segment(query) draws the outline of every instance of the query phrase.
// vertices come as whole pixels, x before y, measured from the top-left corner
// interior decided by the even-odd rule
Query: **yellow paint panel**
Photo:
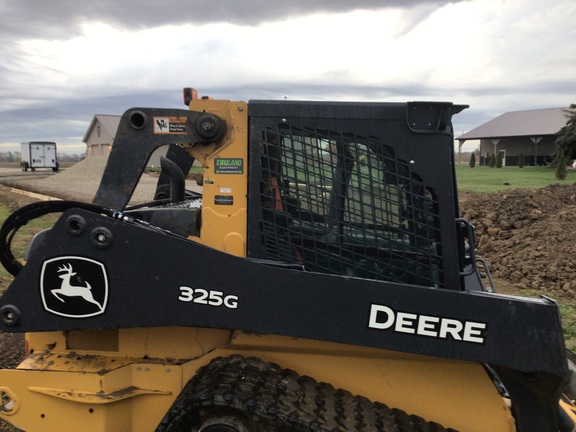
[[[514,432],[514,422],[506,402],[498,393],[481,365],[339,344],[277,336],[236,333],[232,341],[222,336],[228,332],[206,329],[168,328],[123,330],[118,341],[123,354],[157,353],[157,358],[132,358],[105,351],[75,352],[70,351],[38,353],[19,367],[32,370],[0,370],[0,384],[16,402],[17,412],[0,414],[5,419],[26,430],[46,430],[96,432],[124,432],[152,430],[184,386],[200,367],[207,364],[215,357],[235,354],[256,357],[348,391],[405,411],[456,429],[469,432]],[[180,357],[184,352],[195,356],[187,361]],[[53,340],[53,335],[46,335],[48,340]],[[196,348],[181,348],[189,344]]]
[[[200,238],[201,243],[236,256],[246,256],[248,176],[248,127],[247,104],[243,102],[204,100],[195,100],[190,105],[190,110],[209,112],[226,121],[227,129],[220,143],[207,147],[193,148],[188,151],[203,164],[203,189],[202,222]]]
[[[0,380],[10,391],[10,395],[19,401],[18,410],[9,415],[0,411],[0,418],[9,422],[22,429],[30,431],[89,432],[124,432],[153,430],[170,406],[182,386],[181,368],[162,365],[134,364],[105,373],[70,372],[66,373],[49,371],[40,372],[15,370],[0,370]]]

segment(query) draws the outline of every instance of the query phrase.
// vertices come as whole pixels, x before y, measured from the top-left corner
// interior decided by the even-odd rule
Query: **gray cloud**
[[[458,16],[442,23],[432,19],[434,12],[451,1],[445,0],[297,0],[278,2],[267,0],[164,0],[116,1],[32,0],[0,1],[0,141],[4,147],[20,141],[43,139],[79,144],[94,114],[121,114],[130,107],[143,106],[182,108],[180,86],[197,84],[201,94],[221,99],[244,100],[261,99],[354,100],[374,101],[443,100],[472,106],[454,118],[457,133],[469,130],[506,111],[566,106],[575,102],[576,83],[573,79],[575,47],[571,23],[576,15],[576,8],[570,0],[557,3],[553,0],[527,5],[506,2],[485,8],[482,0],[450,5],[441,10],[477,10],[483,25],[472,26],[470,33],[460,26],[458,36],[445,44],[430,46],[428,36],[440,28],[427,26],[431,22],[449,29],[458,22]],[[31,43],[25,39],[68,39],[82,32],[82,25],[89,22],[101,22],[130,31],[170,24],[227,22],[247,27],[315,13],[342,13],[358,9],[378,11],[385,7],[401,7],[407,10],[395,15],[393,42],[406,49],[388,50],[362,34],[350,36],[364,54],[355,56],[355,45],[338,46],[338,62],[326,61],[324,68],[316,67],[327,59],[320,56],[302,62],[301,53],[320,51],[332,42],[333,33],[310,28],[303,29],[308,38],[286,51],[275,48],[259,57],[251,55],[263,49],[257,40],[244,35],[261,33],[265,39],[282,35],[274,26],[234,29],[234,35],[243,34],[250,43],[233,44],[220,27],[202,28],[183,27],[179,33],[158,30],[158,35],[168,34],[182,36],[167,51],[167,57],[149,58],[125,52],[118,59],[113,46],[100,46],[92,53],[92,44],[79,45],[88,55],[79,60],[96,66],[79,72],[68,68],[77,60],[69,55],[67,62],[59,63],[60,46],[65,55],[67,44],[45,44],[54,51],[42,51],[43,44]],[[406,65],[405,72],[390,74],[377,62],[361,60],[391,52],[390,66]],[[303,62],[293,81],[284,69],[283,64]],[[260,61],[278,63],[276,71],[264,74],[259,69]],[[547,21],[540,22],[542,10],[556,10]],[[425,55],[432,49],[443,62]],[[474,34],[482,34],[482,43],[475,44]],[[280,46],[285,49],[286,39],[279,37]],[[442,70],[447,72],[447,79],[439,79]],[[364,18],[386,15],[362,14]],[[468,60],[476,69],[465,68]],[[128,50],[134,46],[124,44],[121,49]],[[90,35],[96,40],[102,35]]]
[[[40,37],[50,39],[66,38],[78,33],[82,24],[88,22],[102,22],[129,29],[147,28],[170,24],[226,22],[241,25],[257,25],[263,22],[282,20],[291,17],[322,13],[343,13],[355,10],[374,10],[392,7],[410,8],[422,4],[439,5],[456,2],[448,0],[313,0],[293,0],[287,1],[253,0],[238,1],[222,0],[166,0],[162,1],[154,0],[124,1],[110,0],[88,1],[60,0],[43,1],[33,0],[19,0],[0,3],[0,35],[19,35],[23,37]]]
[[[441,89],[424,84],[414,85],[391,84],[390,86],[342,85],[283,82],[256,83],[239,86],[215,86],[200,89],[200,95],[208,95],[218,99],[244,100],[259,99],[323,100],[365,100],[396,101],[421,100],[442,100],[460,104],[468,104],[472,106],[454,118],[456,134],[469,130],[505,111],[551,107],[539,97],[567,89],[576,94],[576,83],[539,82],[525,88],[531,88],[532,104],[527,106],[524,101],[514,101],[507,100],[503,109],[502,94],[510,93],[510,89],[496,86],[482,89]],[[38,139],[70,142],[75,140],[79,143],[95,113],[120,115],[126,110],[133,107],[160,107],[186,109],[182,102],[179,88],[150,91],[136,90],[119,94],[103,95],[101,90],[91,92],[89,88],[81,95],[47,98],[35,106],[17,107],[0,111],[0,136],[2,140],[15,142]],[[574,101],[566,100],[566,107]]]
[[[81,93],[77,93],[62,95],[57,92],[57,88],[42,88],[43,93],[54,95],[36,100],[26,100],[9,108],[6,98],[0,96],[0,123],[0,141],[17,142],[32,140],[49,140],[59,142],[77,142],[79,145],[94,114],[109,114],[120,115],[131,107],[187,108],[183,105],[180,88],[147,91],[126,89],[120,94],[105,94],[111,90],[99,89],[86,89]],[[339,100],[345,99],[366,100],[377,98],[384,100],[418,92],[422,94],[433,93],[433,89],[423,87],[415,88],[346,85],[314,84],[270,81],[268,82],[247,84],[240,86],[224,86],[204,87],[199,90],[201,95],[207,95],[219,99],[242,100],[263,99],[320,100],[324,99]]]
[[[3,141],[17,142],[31,140],[49,140],[70,142],[74,137],[81,137],[76,141],[81,145],[81,140],[94,114],[100,113],[105,114],[121,115],[126,110],[132,107],[183,107],[180,90],[176,90],[172,93],[165,91],[154,91],[103,96],[98,97],[89,93],[73,96],[45,99],[33,106],[17,107],[0,111],[0,136]],[[4,105],[1,98],[0,104]]]

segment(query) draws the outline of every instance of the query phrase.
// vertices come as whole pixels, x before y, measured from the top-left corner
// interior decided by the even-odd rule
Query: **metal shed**
[[[480,165],[487,165],[492,154],[503,153],[503,165],[517,165],[520,153],[524,154],[526,165],[542,165],[548,163],[555,148],[555,134],[567,123],[569,108],[552,108],[544,109],[507,112],[456,138],[461,146],[468,140],[480,140]]]

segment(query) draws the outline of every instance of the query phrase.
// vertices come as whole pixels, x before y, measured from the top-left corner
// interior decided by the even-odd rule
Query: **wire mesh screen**
[[[261,188],[263,209],[262,238],[269,259],[301,265],[311,271],[437,287],[443,287],[440,231],[438,215],[438,205],[434,191],[426,187],[421,179],[410,170],[410,162],[396,159],[393,147],[384,144],[377,138],[338,133],[325,130],[296,128],[285,126],[263,132],[262,149],[263,184]]]

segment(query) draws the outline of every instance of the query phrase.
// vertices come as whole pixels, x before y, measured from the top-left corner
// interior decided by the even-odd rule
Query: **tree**
[[[496,166],[496,158],[494,153],[492,153],[489,161],[489,165],[492,169],[493,168]]]
[[[476,162],[475,152],[472,152],[469,163],[469,166],[474,169]]]
[[[519,168],[523,168],[525,165],[525,157],[523,153],[521,152],[519,155],[518,162],[518,166]]]
[[[496,161],[496,168],[501,168],[503,167],[503,163],[504,153],[502,152],[498,152],[497,158]]]
[[[566,162],[566,158],[564,154],[564,152],[560,152],[556,165],[556,178],[560,180],[564,180],[565,179],[567,175]]]
[[[556,147],[553,160],[553,165],[558,166],[561,154],[563,154],[565,159],[576,159],[576,104],[571,104],[569,109],[564,110],[568,119],[565,125],[557,132],[555,141]]]

